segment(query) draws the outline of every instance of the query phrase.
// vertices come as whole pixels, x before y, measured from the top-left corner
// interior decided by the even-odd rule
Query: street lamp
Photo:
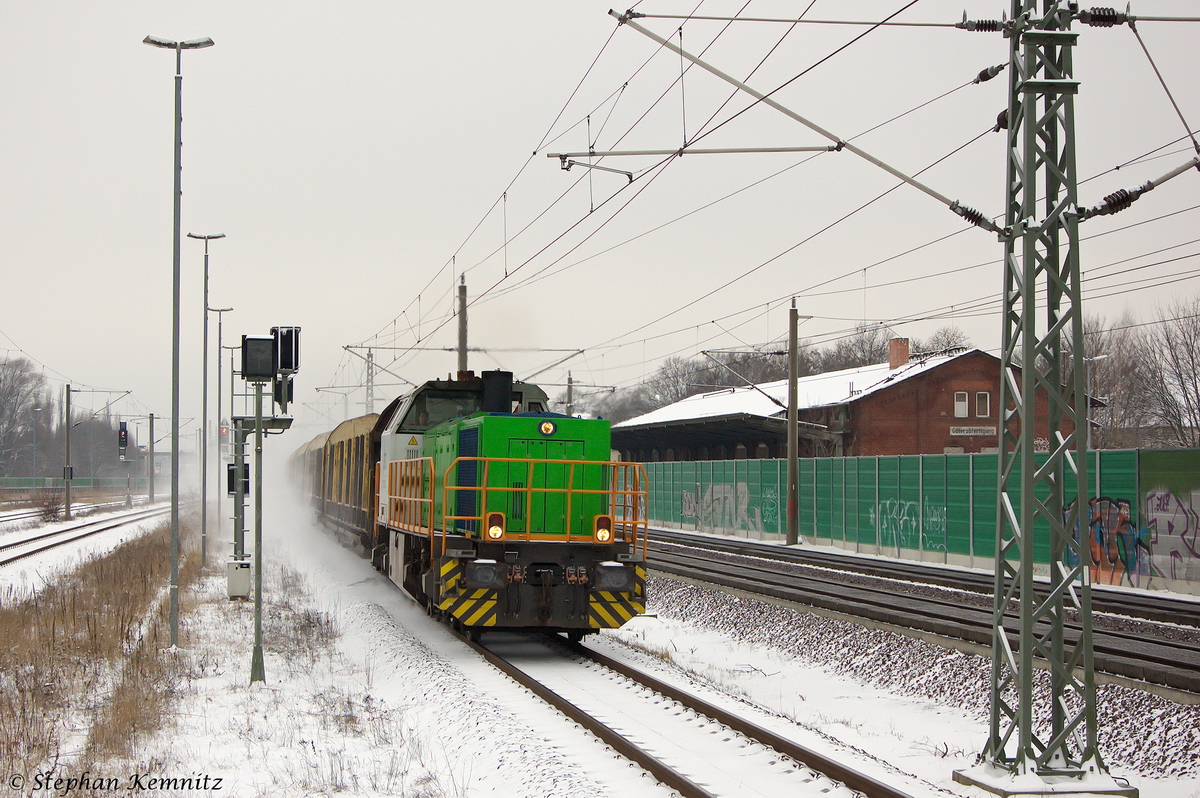
[[[173,296],[172,375],[171,466],[171,543],[172,565],[170,589],[170,642],[172,649],[178,646],[179,513],[179,442],[180,391],[180,266],[181,164],[182,87],[181,54],[184,49],[199,49],[215,44],[209,37],[178,42],[147,35],[142,42],[152,46],[174,50],[176,55],[174,131]]]
[[[33,414],[33,440],[32,475],[31,487],[36,480],[38,470],[37,466],[38,462],[37,431],[38,421],[37,413],[44,409],[40,406],[35,406],[30,409]]]
[[[1086,390],[1085,418],[1086,422],[1086,447],[1088,451],[1092,451],[1092,416],[1091,412],[1093,401],[1092,391],[1091,366],[1093,362],[1104,360],[1109,358],[1108,354],[1095,355],[1097,356],[1083,358],[1085,364]],[[1094,496],[1100,496],[1100,472],[1099,453],[1096,457],[1095,478],[1095,487]]]
[[[202,567],[207,565],[207,508],[208,440],[207,396],[208,376],[207,356],[208,352],[208,313],[210,309],[208,305],[209,241],[226,237],[223,233],[203,235],[188,232],[187,237],[204,241],[203,305],[204,309],[203,319],[203,356],[201,445],[200,452],[201,482],[201,557]]]
[[[217,414],[218,426],[222,424],[221,399],[222,388],[220,354],[222,348],[223,312],[231,312],[234,308],[214,308],[208,307],[206,302],[206,330],[205,363],[207,363],[207,312],[218,312],[218,344],[217,357],[218,363],[217,386]],[[218,487],[217,494],[217,533],[220,537],[221,529],[221,497],[222,491]],[[221,473],[220,439],[218,436],[218,480]],[[207,382],[207,365],[205,371],[205,382]],[[204,466],[207,470],[207,458]],[[207,392],[205,388],[205,398],[207,398]]]

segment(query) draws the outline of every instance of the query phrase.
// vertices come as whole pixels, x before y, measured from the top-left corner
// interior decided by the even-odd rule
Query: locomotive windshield
[[[454,390],[441,390],[433,389],[418,393],[399,428],[406,430],[424,430],[453,418],[461,416],[467,416],[479,411],[482,395],[478,392]]]

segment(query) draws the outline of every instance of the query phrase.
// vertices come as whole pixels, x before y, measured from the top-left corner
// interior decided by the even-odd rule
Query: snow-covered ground
[[[495,670],[360,559],[313,525],[311,514],[282,485],[269,487],[264,529],[269,606],[265,624],[266,684],[249,685],[252,632],[252,605],[224,599],[224,575],[218,568],[201,582],[184,622],[187,650],[179,654],[191,679],[180,693],[169,726],[138,743],[133,761],[103,763],[103,773],[222,778],[222,789],[188,790],[187,795],[239,796],[316,794],[438,796],[668,796],[668,791]],[[588,644],[701,690],[717,690],[761,708],[813,748],[849,755],[879,778],[899,775],[912,794],[986,796],[952,781],[952,771],[972,764],[986,737],[987,661],[906,638],[668,580],[655,579],[648,613],[619,631],[588,638]],[[1106,753],[1115,774],[1129,779],[1148,798],[1200,797],[1200,711],[1120,687],[1102,690]],[[42,565],[25,578],[34,585],[52,572]]]

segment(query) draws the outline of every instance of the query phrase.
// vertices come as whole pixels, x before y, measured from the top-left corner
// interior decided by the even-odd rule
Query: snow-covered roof
[[[788,383],[787,379],[751,386],[731,388],[695,395],[618,424],[613,425],[615,429],[730,416],[747,415],[766,418],[785,415],[788,397]],[[896,369],[890,369],[888,363],[883,363],[804,377],[798,380],[798,405],[800,410],[846,403],[914,377],[978,350],[971,349],[914,359]]]

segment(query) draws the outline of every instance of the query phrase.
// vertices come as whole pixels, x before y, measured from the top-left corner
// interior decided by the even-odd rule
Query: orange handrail
[[[565,543],[571,540],[571,521],[570,508],[573,495],[604,495],[609,498],[608,509],[614,520],[614,535],[620,532],[623,538],[631,542],[634,552],[640,547],[641,555],[645,558],[648,521],[645,511],[646,491],[640,486],[646,484],[644,465],[636,463],[596,461],[516,458],[459,457],[452,461],[443,474],[443,513],[440,529],[444,548],[451,521],[473,521],[482,524],[487,512],[489,492],[523,493],[525,497],[525,518],[530,518],[533,494],[566,494]],[[487,478],[489,465],[493,463],[527,463],[529,469],[525,487],[489,486]],[[571,466],[566,487],[533,487],[534,466],[539,465]],[[473,491],[480,494],[480,515],[452,515],[448,512],[451,491]],[[576,464],[609,469],[607,488],[573,487]],[[471,461],[484,463],[482,484],[471,486],[451,485],[450,473],[462,463]],[[528,523],[522,537],[526,541],[543,538],[534,538]],[[592,535],[580,529],[580,534],[590,540]],[[557,534],[550,539],[559,540]]]
[[[442,477],[442,514],[440,526],[436,523],[432,489],[434,482],[433,458],[423,457],[388,462],[387,495],[381,503],[379,521],[389,527],[428,537],[432,553],[445,554],[447,537],[455,521],[477,522],[482,526],[487,513],[489,493],[523,494],[526,528],[519,539],[527,541],[547,539],[572,542],[571,511],[575,495],[604,495],[608,501],[607,513],[613,517],[614,537],[630,542],[633,552],[646,556],[648,521],[646,510],[646,476],[643,464],[622,462],[516,458],[458,457],[449,464]],[[534,494],[565,494],[565,536],[535,537],[530,529]],[[527,464],[526,484],[520,487],[488,485],[491,463]],[[538,465],[569,466],[566,485],[562,487],[533,487],[534,468]],[[473,491],[480,494],[479,515],[453,515],[449,512],[452,491],[456,496],[459,491]],[[587,488],[574,486],[578,465],[598,467],[606,471],[607,487]],[[483,463],[480,485],[450,485],[452,473],[464,462]],[[592,540],[591,530],[581,529],[574,536]]]

